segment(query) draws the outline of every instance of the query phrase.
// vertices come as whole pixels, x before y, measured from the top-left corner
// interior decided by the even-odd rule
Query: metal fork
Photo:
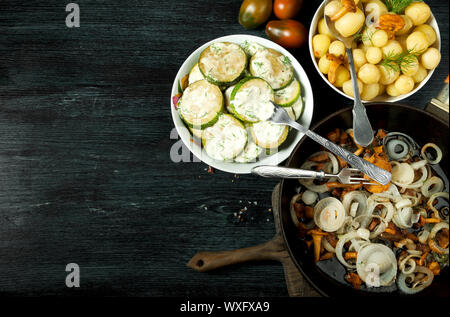
[[[283,125],[287,125],[297,130],[306,135],[327,149],[347,162],[353,167],[359,170],[377,182],[383,185],[387,185],[390,181],[392,177],[391,173],[369,162],[322,137],[304,127],[290,118],[285,109],[273,102],[274,108],[274,112],[269,119],[273,124]]]
[[[302,179],[317,179],[321,180],[327,178],[337,178],[341,184],[354,184],[373,185],[377,185],[377,184],[367,179],[363,178],[363,175],[360,170],[353,168],[344,168],[337,175],[332,174],[328,174],[323,171],[318,172],[309,170],[300,169],[275,166],[263,165],[264,166],[259,166],[252,169],[252,174],[268,178]]]

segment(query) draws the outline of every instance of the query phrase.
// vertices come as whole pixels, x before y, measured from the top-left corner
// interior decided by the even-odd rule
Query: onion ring
[[[427,160],[429,164],[433,164],[431,165],[437,164],[442,160],[443,156],[442,150],[435,144],[433,143],[428,143],[422,147],[421,152],[422,157]],[[436,158],[433,160],[429,159],[427,155],[426,154],[426,150],[429,148],[433,148],[436,152]]]
[[[442,219],[440,216],[439,211],[434,207],[433,203],[437,198],[442,197],[448,200],[449,200],[449,193],[443,192],[440,192],[433,194],[429,199],[427,203],[427,207],[434,212],[434,217],[438,219]]]
[[[334,232],[338,230],[344,223],[346,215],[345,209],[341,202],[337,199],[332,197],[328,197],[323,199],[318,202],[314,208],[314,221],[317,226],[326,232]]]
[[[442,222],[435,224],[432,229],[429,236],[429,242],[434,240],[435,237],[438,232],[443,229],[449,229],[449,224],[445,222]],[[439,251],[440,251],[440,254],[449,254],[449,249],[448,247],[445,249],[441,247],[436,243],[434,243],[434,247]]]
[[[426,279],[421,280],[424,282],[421,286],[414,285],[410,287],[406,285],[406,279],[412,279],[411,274],[406,275],[408,274],[400,273],[400,274],[397,280],[398,289],[407,294],[414,294],[419,292],[430,286],[434,278],[434,275],[431,270],[425,267],[421,266],[416,266],[414,273],[425,273],[426,275]]]
[[[438,176],[434,176],[430,178],[422,185],[421,189],[421,193],[426,197],[429,197],[436,193],[441,192],[444,188],[444,183],[441,178],[437,177]],[[435,187],[431,189],[432,185],[433,186]]]

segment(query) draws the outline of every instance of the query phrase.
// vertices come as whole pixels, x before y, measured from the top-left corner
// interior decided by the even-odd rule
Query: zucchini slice
[[[258,51],[262,51],[267,49],[267,48],[255,42],[251,42],[245,41],[244,42],[241,46],[246,53],[247,55],[251,56],[255,55]]]
[[[230,111],[239,119],[243,121],[253,123],[266,120],[273,114],[274,108],[273,104],[271,102],[275,98],[273,89],[270,86],[266,81],[260,78],[248,77],[240,81],[233,90],[230,100]]]
[[[188,80],[189,86],[197,81],[205,79],[199,68],[198,63],[194,65],[189,74]]]
[[[283,107],[289,107],[291,106],[300,98],[301,94],[301,87],[299,82],[295,79],[288,85],[288,86],[275,92],[275,102],[279,105]]]
[[[291,120],[296,121],[296,116],[294,111],[292,107],[288,107],[284,109],[286,110],[286,111],[291,119]]]
[[[281,125],[276,125],[268,121],[262,121],[252,125],[251,130],[251,134],[253,139],[257,145],[265,149],[274,149],[279,147],[286,139],[288,135],[289,131],[289,127]]]
[[[203,134],[203,130],[199,129],[191,128],[193,127],[188,127],[188,128],[193,136],[198,138],[201,139]]]
[[[302,96],[300,96],[297,101],[293,104],[291,108],[292,108],[295,114],[295,121],[297,121],[302,115],[304,111],[304,104]]]
[[[251,140],[249,140],[244,150],[240,155],[235,158],[235,162],[240,163],[244,163],[255,162],[258,157],[260,156],[263,151],[262,147],[257,146],[255,142]]]
[[[202,138],[202,143],[207,154],[213,159],[221,161],[229,161],[235,158],[245,149],[248,139],[248,134],[244,125],[238,120],[231,115],[227,114],[221,114],[217,122],[211,127],[204,130]]]
[[[205,49],[201,54],[198,64],[201,72],[209,82],[221,86],[229,86],[237,82],[242,77],[247,65],[247,56],[243,49],[238,45],[234,43],[222,42],[214,43]]]
[[[231,100],[231,95],[234,89],[235,85],[234,85],[227,88],[224,93],[225,102],[225,106],[228,112],[231,113],[232,113],[230,106]]]
[[[251,58],[250,65],[250,71],[253,76],[262,78],[266,80],[274,90],[278,90],[288,86],[294,78],[294,72],[290,59],[279,52],[272,49],[260,50]]]
[[[222,93],[218,87],[205,80],[200,80],[188,86],[180,99],[177,108],[182,119],[188,126],[197,129],[203,129],[212,125],[218,120],[218,116],[222,112],[224,100]]]

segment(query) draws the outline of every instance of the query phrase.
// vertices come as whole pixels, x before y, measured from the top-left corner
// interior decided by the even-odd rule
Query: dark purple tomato
[[[271,14],[272,10],[272,0],[244,0],[240,8],[239,17],[239,22],[244,28],[249,29],[253,29],[259,26],[268,20]]]
[[[266,26],[266,33],[269,39],[282,46],[286,48],[298,48],[302,46],[307,42],[308,34],[307,30],[303,24],[295,20],[285,19],[287,20],[274,20],[269,22]]]

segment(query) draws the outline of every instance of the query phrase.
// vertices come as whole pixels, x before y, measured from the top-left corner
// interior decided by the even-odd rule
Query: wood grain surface
[[[22,1],[1,0],[0,8],[0,295],[56,295],[197,296],[288,296],[282,266],[276,262],[243,264],[207,273],[198,273],[185,266],[196,251],[234,249],[259,244],[272,238],[275,232],[270,200],[275,181],[248,176],[236,176],[220,172],[209,174],[204,163],[172,163],[169,150],[178,141],[170,138],[173,127],[170,114],[170,90],[177,71],[187,56],[203,43],[220,36],[241,33],[265,36],[263,27],[248,32],[237,23],[240,0],[194,1],[187,0],[171,1],[133,0],[126,1],[80,0],[81,28],[67,28],[65,22],[67,1],[56,0]],[[421,108],[438,93],[448,72],[449,1],[428,0],[441,28],[442,42],[442,62],[433,77],[419,93],[404,101]],[[314,122],[352,102],[331,91],[316,72],[306,48],[290,51],[296,56],[308,74],[315,93]],[[81,288],[70,289],[65,286],[66,264],[75,262],[81,267]],[[308,27],[320,0],[308,0],[298,18]]]

